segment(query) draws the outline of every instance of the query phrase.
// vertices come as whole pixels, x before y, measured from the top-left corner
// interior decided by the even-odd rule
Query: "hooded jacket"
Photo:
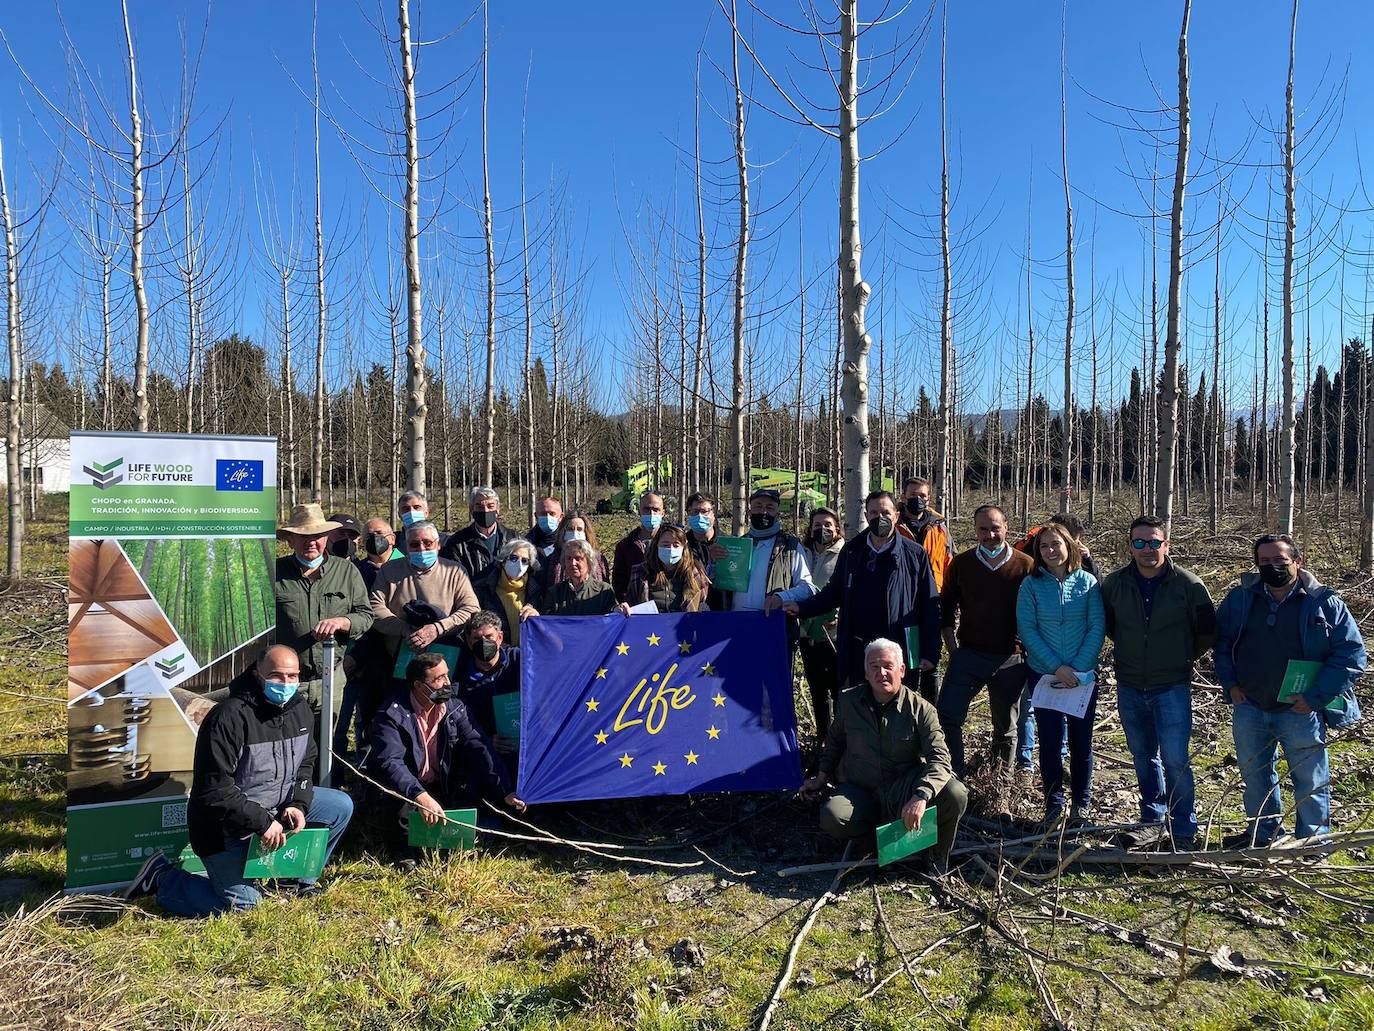
[[[1322,710],[1338,696],[1353,689],[1353,682],[1366,670],[1367,658],[1363,639],[1353,615],[1334,589],[1322,584],[1307,569],[1299,569],[1298,576],[1302,589],[1300,620],[1301,654],[1292,658],[1323,663],[1314,684],[1302,697],[1314,711]],[[1239,585],[1230,591],[1217,610],[1217,636],[1214,651],[1215,669],[1224,702],[1231,703],[1231,689],[1237,686],[1236,653],[1242,642],[1251,607],[1264,589],[1256,570],[1241,576]],[[1358,706],[1347,705],[1349,721],[1334,722],[1338,727],[1358,718]]]
[[[283,707],[267,701],[254,669],[250,667],[229,683],[229,697],[213,707],[201,725],[196,738],[192,787],[187,809],[188,830],[193,851],[201,857],[222,853],[234,840],[265,832],[287,807],[294,806],[306,813],[313,798],[313,782],[317,752],[313,733],[314,715],[304,695],[298,691]]]

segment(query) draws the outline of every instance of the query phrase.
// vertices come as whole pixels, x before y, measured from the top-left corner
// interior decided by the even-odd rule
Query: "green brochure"
[[[937,813],[936,807],[932,805],[924,811],[920,828],[908,832],[902,819],[879,826],[876,832],[880,867],[910,856],[935,844],[938,836]]]
[[[456,675],[460,654],[459,648],[455,645],[439,644],[432,644],[424,652],[429,653],[438,653],[444,656],[448,666],[450,676]],[[417,656],[407,639],[403,639],[398,650],[397,660],[393,672],[394,678],[403,679],[409,662]]]
[[[1322,666],[1322,662],[1306,660],[1289,660],[1283,681],[1278,696],[1278,701],[1289,701],[1313,687]],[[1325,708],[1339,712],[1343,711],[1345,702],[1339,693]]]
[[[431,826],[425,822],[419,810],[412,810],[408,817],[408,841],[411,846],[450,849],[471,850],[475,845],[476,809],[445,810],[447,822],[441,822]]]
[[[495,733],[518,740],[520,736],[520,691],[515,691],[492,696],[492,701],[495,720]]]
[[[188,844],[181,852],[178,860],[182,870],[188,873],[201,874],[206,872],[203,862]]]
[[[328,840],[328,830],[324,828],[308,828],[289,835],[284,845],[274,851],[264,852],[260,836],[254,836],[244,868],[244,878],[313,879],[319,876],[324,867]]]
[[[754,552],[754,540],[748,537],[730,537],[718,536],[716,540],[727,552],[726,556],[715,561],[713,567],[712,582],[719,590],[735,592],[745,592],[749,588]]]
[[[908,668],[914,669],[920,665],[920,644],[919,627],[905,627],[905,639]]]

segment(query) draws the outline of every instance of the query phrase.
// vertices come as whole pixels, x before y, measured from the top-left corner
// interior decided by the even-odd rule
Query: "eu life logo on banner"
[[[518,791],[527,803],[710,792],[779,790],[799,787],[801,776],[784,619],[759,613],[697,613],[693,614],[560,618],[536,617],[523,624],[521,636],[521,743]]]
[[[216,489],[222,491],[263,491],[263,462],[259,460],[227,459],[217,459],[216,464]]]

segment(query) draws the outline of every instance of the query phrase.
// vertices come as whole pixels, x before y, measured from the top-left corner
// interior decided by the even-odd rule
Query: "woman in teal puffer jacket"
[[[1017,604],[1018,635],[1027,654],[1027,678],[1030,686],[1049,675],[1058,687],[1076,687],[1082,677],[1093,675],[1105,636],[1105,616],[1098,580],[1082,569],[1079,549],[1063,528],[1051,522],[1035,534],[1035,570],[1021,582]],[[1061,745],[1067,721],[1070,762],[1071,824],[1086,822],[1090,806],[1093,767],[1092,736],[1098,692],[1096,686],[1082,718],[1039,706],[1035,711],[1047,824],[1061,817],[1064,804],[1064,776]]]

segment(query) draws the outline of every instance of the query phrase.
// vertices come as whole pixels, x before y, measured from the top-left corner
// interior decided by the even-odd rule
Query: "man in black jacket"
[[[478,487],[470,493],[470,524],[449,536],[440,549],[440,557],[461,563],[469,579],[474,580],[495,561],[496,555],[507,542],[519,535],[500,522],[501,505],[496,490],[489,487]]]
[[[373,750],[368,762],[369,770],[384,787],[410,800],[399,805],[397,822],[387,829],[393,846],[400,845],[410,810],[417,809],[428,824],[435,825],[444,817],[445,809],[469,807],[482,797],[500,801],[521,812],[526,806],[512,791],[504,766],[494,755],[489,740],[474,724],[463,702],[454,696],[445,657],[437,652],[426,652],[411,660],[406,670],[404,691],[398,691],[374,718],[370,736]]]
[[[326,862],[348,825],[353,809],[352,798],[340,791],[313,785],[317,751],[312,732],[313,715],[305,697],[298,692],[300,673],[298,655],[289,646],[273,644],[252,667],[231,681],[229,697],[212,709],[197,732],[192,787],[187,812],[191,847],[205,865],[205,875],[188,873],[157,852],[147,860],[126,892],[127,899],[156,894],[160,907],[187,917],[201,917],[254,907],[261,897],[254,882],[243,877],[252,839],[258,837],[264,850],[280,848],[290,835],[312,824],[329,829]],[[318,888],[314,881],[301,881],[301,894],[313,894]]]
[[[897,508],[891,493],[876,490],[866,498],[865,509],[868,531],[851,539],[841,551],[826,586],[807,599],[780,605],[787,612],[805,619],[838,610],[836,641],[838,673],[843,687],[865,683],[864,652],[868,643],[880,638],[894,639],[903,648],[908,686],[918,690],[920,671],[935,669],[941,649],[939,597],[928,556],[919,544],[897,533]],[[770,599],[769,610],[778,606]],[[913,643],[917,654],[910,654]]]

